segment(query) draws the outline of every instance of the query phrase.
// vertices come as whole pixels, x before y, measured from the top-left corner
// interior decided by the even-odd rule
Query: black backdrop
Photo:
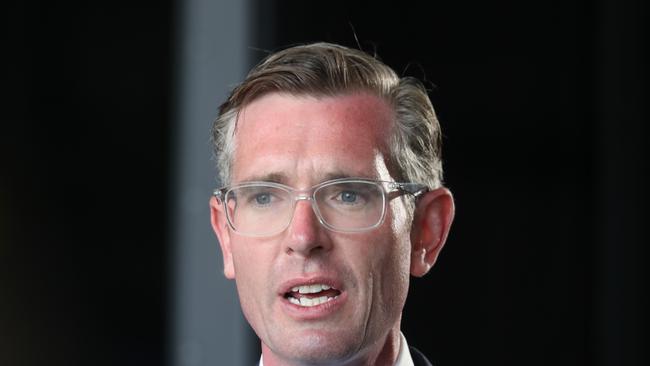
[[[644,6],[641,1],[603,2],[504,2],[493,4],[396,2],[381,6],[376,2],[253,1],[252,59],[262,58],[266,50],[320,39],[374,51],[400,73],[427,79],[443,127],[446,182],[456,196],[458,214],[448,243],[431,275],[414,281],[402,324],[409,341],[441,365],[489,364],[494,365],[642,365],[645,360],[645,281],[647,178],[645,110]],[[169,281],[167,225],[174,66],[175,4],[168,2],[62,4],[39,1],[5,4],[4,86],[0,183],[0,365],[157,365],[165,363]]]

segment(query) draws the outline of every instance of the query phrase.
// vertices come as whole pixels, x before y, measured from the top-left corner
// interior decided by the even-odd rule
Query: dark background
[[[410,343],[424,351],[437,365],[645,365],[646,328],[647,165],[645,23],[647,10],[643,1],[514,2],[486,3],[401,1],[379,6],[378,2],[253,1],[252,59],[259,60],[265,51],[296,43],[323,40],[374,51],[399,73],[426,79],[443,127],[446,183],[455,194],[458,214],[448,243],[431,275],[414,281],[402,325]],[[168,0],[133,3],[93,2],[86,4],[17,1],[3,5],[3,98],[0,164],[0,365],[164,365],[167,345],[169,263],[167,229],[174,98],[176,4]]]

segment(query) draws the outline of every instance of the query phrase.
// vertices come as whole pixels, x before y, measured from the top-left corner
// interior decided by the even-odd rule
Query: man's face
[[[355,355],[369,355],[383,348],[388,332],[398,332],[401,313],[407,293],[410,261],[409,219],[401,199],[392,199],[389,204],[385,219],[379,228],[360,233],[335,233],[320,225],[309,201],[298,200],[290,226],[280,234],[265,238],[241,236],[227,228],[223,212],[219,213],[219,234],[224,256],[226,277],[235,279],[244,315],[262,341],[265,360],[296,361],[346,360]],[[329,179],[344,177],[360,177],[387,181],[394,180],[387,166],[387,141],[393,122],[393,111],[382,99],[368,94],[354,94],[334,97],[312,98],[273,93],[254,101],[240,113],[236,135],[236,150],[233,160],[232,184],[256,180],[270,180],[303,190]],[[318,284],[329,286],[332,290],[322,293],[337,298],[316,306],[302,306],[289,301],[288,294],[295,287]]]

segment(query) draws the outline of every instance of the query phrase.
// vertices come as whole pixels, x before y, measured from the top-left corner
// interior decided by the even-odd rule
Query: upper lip
[[[279,289],[279,295],[282,296],[292,291],[292,288],[303,285],[325,284],[336,290],[342,291],[342,286],[341,282],[337,279],[332,277],[326,276],[311,276],[307,277],[294,278],[289,280],[282,283]]]

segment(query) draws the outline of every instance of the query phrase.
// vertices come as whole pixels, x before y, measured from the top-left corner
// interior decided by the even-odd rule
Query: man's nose
[[[312,205],[312,201],[307,199],[299,199],[295,205],[293,217],[288,230],[286,245],[287,254],[295,254],[307,257],[311,255],[316,251],[321,251],[328,250],[330,246],[328,237],[324,231],[326,230],[319,222]]]

